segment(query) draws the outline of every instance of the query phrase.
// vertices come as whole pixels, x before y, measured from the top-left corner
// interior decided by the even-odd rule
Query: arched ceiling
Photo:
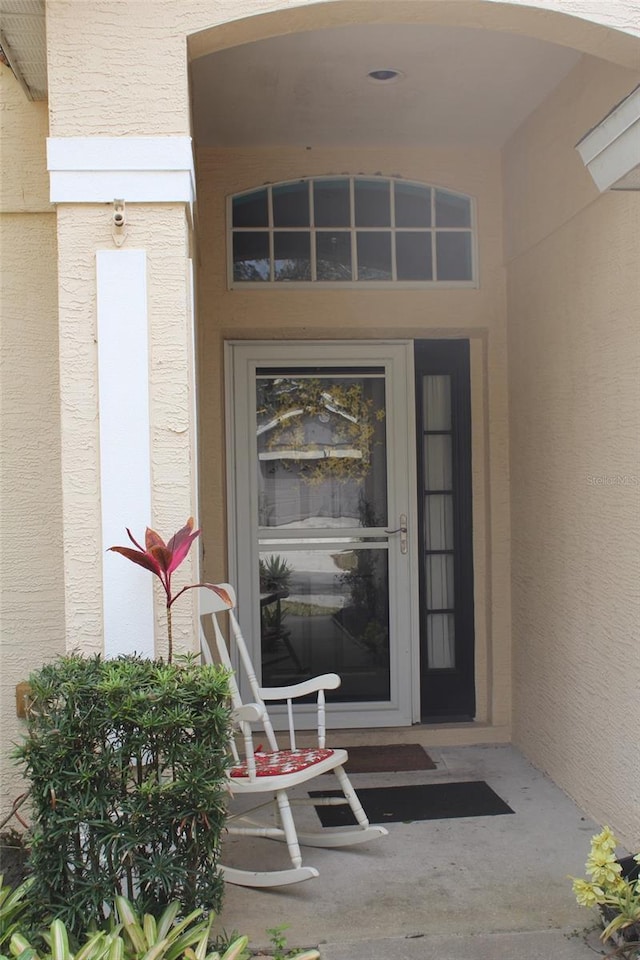
[[[284,35],[237,46],[203,56],[192,62],[193,121],[196,143],[200,146],[359,146],[401,144],[412,146],[500,146],[575,65],[581,55],[573,49],[525,36],[484,29],[421,24],[359,24]],[[366,74],[382,67],[401,71],[401,78],[388,84],[374,83]]]

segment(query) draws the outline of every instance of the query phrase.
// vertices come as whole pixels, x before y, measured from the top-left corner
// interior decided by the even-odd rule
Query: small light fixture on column
[[[113,227],[112,234],[115,245],[118,247],[122,246],[126,237],[125,226],[125,203],[124,199],[114,199],[113,204]]]

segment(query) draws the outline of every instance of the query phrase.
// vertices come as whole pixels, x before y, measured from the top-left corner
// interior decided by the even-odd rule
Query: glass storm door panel
[[[393,468],[409,455],[406,378],[410,353],[404,345],[372,345],[288,344],[234,345],[235,449],[246,455],[236,459],[235,525],[238,533],[238,585],[240,618],[253,637],[255,659],[265,686],[289,685],[323,673],[339,673],[342,686],[327,695],[333,725],[411,723],[411,615],[408,534],[409,493],[405,468],[397,478]]]
[[[384,370],[361,371],[346,368],[327,373],[300,366],[298,370],[258,369],[256,379],[259,568],[261,605],[262,679],[266,686],[288,685],[321,673],[340,672],[343,683],[331,698],[349,701],[389,699],[389,638],[387,546],[379,538],[360,531],[387,527],[387,500],[386,411]]]

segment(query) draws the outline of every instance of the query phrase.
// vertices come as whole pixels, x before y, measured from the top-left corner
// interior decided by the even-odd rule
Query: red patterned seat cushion
[[[284,750],[273,752],[255,751],[256,773],[257,777],[269,777],[299,772],[323,761],[333,755],[333,749],[307,748],[294,750]],[[248,769],[246,761],[231,769],[230,774],[232,778],[248,777]]]

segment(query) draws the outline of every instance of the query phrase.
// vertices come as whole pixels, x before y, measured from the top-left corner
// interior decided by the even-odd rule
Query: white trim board
[[[50,198],[52,203],[94,203],[111,202],[116,198],[131,202],[177,202],[192,203],[195,197],[195,179],[191,137],[70,137],[66,138],[47,138],[47,164],[50,175]]]
[[[132,527],[141,535],[151,519],[151,493],[148,332],[146,257],[145,250],[99,250],[96,254],[97,293],[101,503],[103,546],[128,545],[126,527]],[[104,651],[108,658],[134,652],[149,657],[154,657],[154,615],[152,574],[115,554],[106,553],[103,559]]]
[[[603,192],[609,189],[620,190],[640,190],[640,86],[638,86],[597,125],[580,140],[576,148],[599,190]]]

